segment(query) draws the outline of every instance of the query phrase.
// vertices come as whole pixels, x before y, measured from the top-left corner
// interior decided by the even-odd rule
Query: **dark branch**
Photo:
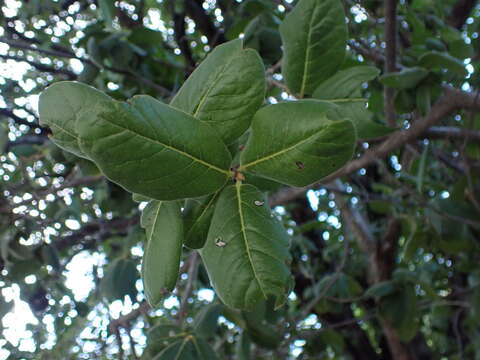
[[[396,6],[397,0],[385,0],[385,42],[386,44],[385,73],[396,72],[396,51],[397,43]],[[387,124],[392,127],[395,127],[396,123],[395,104],[394,105],[395,90],[386,86],[384,89],[384,97],[385,115]]]
[[[458,0],[453,7],[448,18],[448,23],[452,26],[460,30],[470,15],[477,3],[477,0]]]

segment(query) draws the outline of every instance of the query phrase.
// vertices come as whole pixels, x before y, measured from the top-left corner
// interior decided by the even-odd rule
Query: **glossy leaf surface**
[[[104,104],[97,118],[86,118],[81,122],[76,121],[82,151],[92,158],[106,176],[129,191],[158,200],[171,200],[201,196],[214,192],[223,186],[227,180],[229,167],[231,159],[228,150],[220,139],[210,127],[186,114],[147,96],[135,96],[129,104],[112,101]]]
[[[306,186],[319,180],[341,167],[352,157],[356,139],[355,129],[351,121],[345,120],[333,120],[330,114],[331,104],[319,101],[309,100],[280,103],[262,108],[255,116],[252,123],[252,131],[246,146],[241,155],[241,170],[254,174],[293,186]]]
[[[156,306],[162,298],[162,295],[166,290],[171,291],[175,286],[178,276],[181,252],[183,241],[183,223],[180,210],[178,203],[174,202],[150,201],[143,211],[141,219],[141,225],[145,228],[147,237],[142,264],[142,274],[145,292],[148,301],[152,306]]]
[[[229,144],[241,135],[249,126],[252,116],[262,104],[265,94],[265,79],[263,62],[255,50],[243,48],[242,40],[238,39],[216,47],[212,52],[191,75],[173,99],[171,105],[194,116],[212,126],[224,141]]]
[[[227,306],[243,309],[252,308],[260,299],[274,298],[277,307],[285,302],[290,283],[290,275],[288,267],[290,257],[288,249],[288,236],[280,223],[272,217],[263,195],[259,190],[250,185],[242,185],[238,184],[226,187],[221,193],[216,206],[206,244],[200,252],[211,281],[218,295]]]
[[[318,85],[335,73],[344,60],[346,46],[347,30],[343,5],[339,0],[300,0],[293,10],[286,16],[280,27],[280,31],[284,47],[284,56],[282,68],[282,72],[287,85],[291,91],[301,97],[312,94]]]

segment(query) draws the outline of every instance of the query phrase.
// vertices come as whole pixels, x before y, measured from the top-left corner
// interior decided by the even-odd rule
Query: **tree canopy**
[[[480,99],[478,69],[480,65],[480,6],[476,0],[297,0],[128,0],[0,0],[0,212],[0,359],[398,359],[480,359]]]

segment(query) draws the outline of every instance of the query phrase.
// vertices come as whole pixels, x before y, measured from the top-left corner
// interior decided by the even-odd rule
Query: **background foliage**
[[[475,0],[411,1],[342,1],[347,18],[348,46],[344,62],[333,63],[338,53],[327,47],[332,57],[317,57],[322,72],[310,89],[288,79],[297,69],[281,69],[281,35],[289,25],[281,22],[297,2],[256,0],[236,1],[112,1],[104,0],[22,1],[8,0],[1,3],[0,54],[0,141],[4,152],[0,157],[1,194],[0,243],[2,337],[0,357],[16,359],[71,359],[166,358],[180,351],[185,358],[213,359],[215,355],[220,359],[321,358],[348,359],[480,359],[480,330],[477,319],[480,314],[479,213],[480,124],[478,90],[480,10]],[[309,94],[319,99],[346,97],[368,99],[368,109],[356,102],[341,108],[363,126],[355,157],[337,175],[307,189],[277,188],[270,191],[270,204],[289,232],[295,285],[286,305],[274,313],[271,303],[261,303],[252,313],[227,309],[213,296],[206,273],[195,251],[184,251],[180,279],[174,292],[153,312],[146,303],[139,275],[145,235],[140,226],[139,206],[124,189],[106,180],[90,162],[62,151],[48,140],[48,131],[39,126],[36,106],[39,92],[58,80],[76,80],[89,84],[122,101],[136,94],[148,94],[168,102],[208,52],[217,45],[242,35],[246,46],[258,50],[265,65],[268,84],[266,105]],[[377,68],[359,76],[351,67],[368,64]],[[357,76],[363,89],[344,95]]]

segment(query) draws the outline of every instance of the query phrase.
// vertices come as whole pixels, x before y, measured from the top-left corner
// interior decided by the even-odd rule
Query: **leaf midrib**
[[[306,85],[306,81],[308,73],[308,67],[309,62],[308,60],[310,56],[310,48],[311,38],[312,34],[313,22],[315,18],[315,14],[317,10],[317,6],[314,6],[314,9],[309,23],[309,27],[308,31],[305,58],[305,63],[304,70],[302,78],[302,82],[300,92],[300,98],[303,98],[305,90]]]
[[[254,277],[259,286],[259,287],[265,298],[268,298],[263,288],[260,280],[257,274],[252,257],[250,252],[249,245],[247,238],[246,230],[243,213],[242,207],[241,188],[241,182],[237,182],[235,186],[236,190],[237,199],[237,203],[240,221],[241,231],[245,246],[250,265],[252,269]]]
[[[193,118],[194,116],[195,118],[202,109],[211,91],[217,84],[218,79],[222,76],[225,71],[226,68],[230,65],[233,60],[239,54],[235,53],[226,64],[223,65],[221,69],[217,74],[209,87],[204,93],[204,94],[200,99],[197,105],[192,114]]]
[[[240,166],[239,171],[245,170],[246,169],[252,166],[258,165],[260,163],[281,155],[287,152],[292,150],[310,140],[314,137],[316,136],[323,131],[329,126],[325,126],[308,137],[288,147],[276,152],[262,158],[260,158],[249,163]]]
[[[135,135],[150,141],[178,153],[195,161],[205,166],[223,174],[230,175],[229,171],[220,168],[207,162],[200,159],[183,151],[169,145],[167,145],[157,140],[138,133],[134,131],[127,127],[122,126],[111,121],[104,117],[103,119],[112,125],[126,130]]]

